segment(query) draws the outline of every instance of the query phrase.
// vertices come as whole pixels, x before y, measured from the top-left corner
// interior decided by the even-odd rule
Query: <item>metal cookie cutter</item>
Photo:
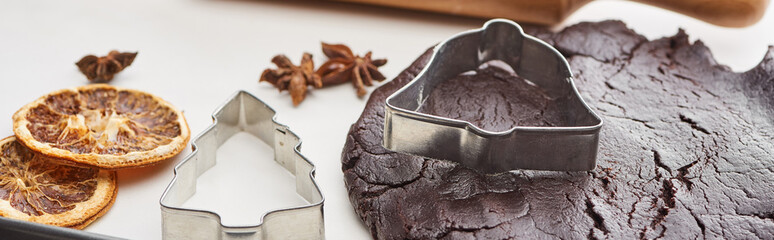
[[[225,104],[217,109],[212,115],[214,123],[192,141],[193,151],[179,164],[175,167],[175,176],[165,191],[160,201],[162,213],[162,230],[164,239],[324,239],[323,204],[324,198],[314,178],[315,166],[300,153],[300,140],[297,135],[274,119],[276,112],[256,97],[244,91],[238,91]],[[192,196],[196,190],[197,178],[208,169],[215,165],[217,148],[235,134],[242,131],[252,134],[274,148],[274,160],[296,177],[296,192],[310,204],[272,211],[265,214],[258,225],[237,227],[225,226],[221,223],[219,215],[213,212],[182,208],[182,204]]]
[[[570,171],[594,170],[602,119],[587,106],[576,89],[568,63],[560,53],[545,42],[524,33],[520,26],[509,20],[496,19],[488,21],[482,28],[459,33],[436,46],[428,64],[412,81],[386,99],[385,119],[383,144],[387,149],[433,158],[450,160],[487,173],[496,173],[519,169]],[[482,129],[469,122],[426,114],[418,111],[434,88],[440,83],[467,71],[477,69],[481,64],[492,60],[499,60],[507,64],[517,73],[543,89],[553,98],[566,97],[568,102],[560,107],[566,125],[557,127],[541,127],[517,126],[505,131],[495,132]]]

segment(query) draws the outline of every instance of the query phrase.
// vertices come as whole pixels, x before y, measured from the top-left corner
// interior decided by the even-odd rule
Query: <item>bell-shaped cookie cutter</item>
[[[524,33],[519,25],[509,20],[495,19],[489,21],[481,28],[460,33],[436,46],[428,64],[412,81],[386,99],[383,146],[391,150],[438,159],[444,159],[458,162],[465,166],[488,173],[496,173],[519,169],[566,171],[580,171],[595,169],[600,129],[603,123],[602,119],[588,107],[581,97],[574,84],[569,64],[559,52],[545,42]],[[560,106],[565,126],[551,127],[517,126],[505,131],[495,132],[482,129],[469,122],[426,114],[418,112],[433,89],[440,83],[464,72],[477,69],[480,65],[492,60],[499,60],[509,65],[516,73],[540,87],[553,98],[567,97],[566,104]]]
[[[162,233],[164,239],[261,239],[265,240],[278,239],[324,239],[323,202],[324,198],[314,178],[315,166],[300,153],[300,140],[297,135],[275,120],[276,111],[248,92],[239,91],[213,113],[213,124],[193,140],[192,146],[193,150],[184,160],[175,167],[175,175],[160,200],[162,219]],[[225,226],[221,223],[219,215],[210,211],[182,208],[182,204],[196,192],[197,177],[216,164],[216,151],[225,141],[238,132],[246,132],[255,136],[274,149],[274,160],[296,177],[296,192],[310,204],[290,208],[271,211],[262,216],[260,224],[251,226]]]

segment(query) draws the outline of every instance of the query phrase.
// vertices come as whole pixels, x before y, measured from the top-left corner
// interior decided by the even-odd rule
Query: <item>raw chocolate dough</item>
[[[474,123],[480,128],[491,131],[505,131],[517,126],[564,126],[568,125],[560,116],[559,109],[554,106],[569,98],[553,99],[541,88],[529,83],[509,69],[504,69],[495,64],[485,63],[478,69],[464,73],[442,82],[432,90],[428,98],[418,112],[444,117],[466,121]],[[453,98],[460,101],[448,101]],[[490,106],[493,103],[498,103]]]
[[[516,171],[497,175],[483,175],[448,161],[428,159],[389,151],[382,147],[382,134],[384,99],[415,76],[427,62],[430,52],[426,52],[395,79],[374,91],[361,116],[350,129],[342,155],[342,167],[349,196],[355,210],[376,239],[503,239],[507,238],[560,239],[606,238],[614,239],[653,238],[663,237],[671,239],[722,238],[739,239],[770,238],[774,237],[774,48],[770,48],[760,65],[744,73],[736,73],[717,63],[701,41],[690,43],[686,34],[681,30],[674,36],[650,41],[629,29],[620,21],[605,21],[596,23],[581,23],[555,33],[540,29],[528,29],[529,33],[544,39],[566,55],[575,75],[575,81],[584,99],[604,120],[596,170],[587,172]],[[479,102],[482,108],[498,107],[499,102]],[[490,122],[494,116],[488,115],[484,122]],[[453,101],[471,99],[447,99]]]

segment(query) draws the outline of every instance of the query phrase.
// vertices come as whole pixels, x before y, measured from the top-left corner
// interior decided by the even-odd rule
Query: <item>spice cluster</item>
[[[315,71],[311,53],[304,53],[300,65],[295,65],[284,55],[277,55],[272,60],[278,69],[265,69],[261,75],[259,82],[265,81],[271,83],[280,91],[286,90],[290,93],[294,106],[300,104],[304,99],[310,86],[317,88],[351,82],[356,89],[357,95],[361,97],[367,94],[365,86],[372,86],[374,81],[381,81],[387,78],[377,70],[386,63],[387,59],[373,59],[370,51],[362,56],[354,54],[348,46],[341,44],[332,44],[322,43],[322,51],[329,59]]]

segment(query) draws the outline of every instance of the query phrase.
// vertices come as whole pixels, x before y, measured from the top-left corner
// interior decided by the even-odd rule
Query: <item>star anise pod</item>
[[[294,65],[285,55],[278,55],[273,58],[272,61],[277,67],[277,69],[265,69],[261,75],[259,82],[264,81],[271,83],[280,91],[285,90],[289,91],[294,105],[297,105],[304,100],[307,90],[307,86],[311,85],[318,89],[323,86],[320,76],[316,75],[314,71],[314,63],[312,59],[312,55],[308,53],[304,53],[301,62],[299,66]]]
[[[99,57],[92,55],[88,55],[79,60],[76,64],[82,73],[86,76],[89,81],[99,83],[104,83],[113,79],[114,75],[129,66],[133,61],[138,53],[136,52],[132,53],[126,52],[123,53],[113,50],[107,56]]]
[[[367,93],[364,86],[372,86],[374,80],[381,81],[386,78],[378,70],[379,67],[387,63],[387,59],[378,59],[372,60],[370,51],[362,57],[358,55],[354,55],[348,46],[341,44],[332,44],[322,43],[322,50],[329,60],[320,66],[316,73],[321,76],[323,85],[327,86],[351,81],[357,90],[357,95],[361,97]]]

